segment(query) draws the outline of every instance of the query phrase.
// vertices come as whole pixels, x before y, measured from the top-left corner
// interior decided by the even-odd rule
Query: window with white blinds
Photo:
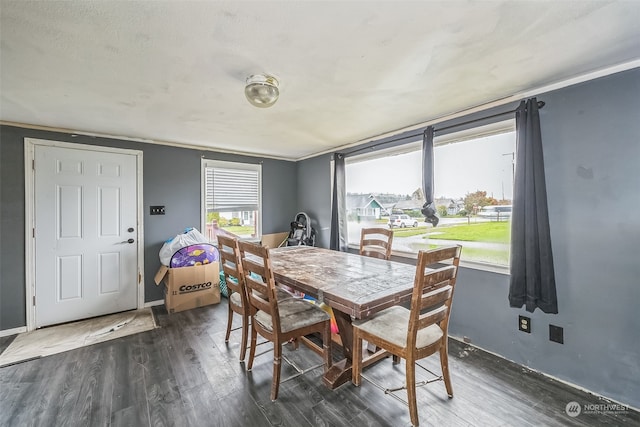
[[[255,170],[229,169],[229,168],[207,167],[206,172],[207,185],[212,190],[207,193],[208,206],[212,209],[219,212],[226,211],[239,211],[258,210],[259,206],[259,171]]]
[[[203,221],[209,234],[215,234],[215,230],[219,228],[244,238],[257,238],[260,234],[261,182],[261,165],[207,160],[203,160]]]

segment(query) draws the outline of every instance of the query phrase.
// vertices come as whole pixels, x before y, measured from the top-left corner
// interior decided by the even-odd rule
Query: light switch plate
[[[150,206],[150,215],[165,215],[165,206]]]

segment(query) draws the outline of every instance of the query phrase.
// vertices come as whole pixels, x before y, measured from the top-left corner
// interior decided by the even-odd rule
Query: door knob
[[[132,238],[128,238],[130,239],[120,242],[121,243],[128,243],[130,244],[134,243],[135,240]]]

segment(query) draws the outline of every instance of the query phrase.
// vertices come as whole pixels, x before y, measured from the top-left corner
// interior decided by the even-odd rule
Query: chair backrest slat
[[[423,281],[424,285],[423,292],[427,292],[433,290],[449,285],[449,279],[444,279],[440,281],[436,279],[427,277],[431,274],[433,270],[430,270],[424,274]],[[448,267],[454,267],[453,265]]]
[[[451,294],[453,293],[453,288],[449,284],[452,279],[448,279],[442,282],[441,281],[442,286],[428,292],[423,291],[423,295],[419,301],[420,307],[420,311],[422,311],[444,303],[447,299],[451,298]],[[446,273],[446,269],[444,272]]]
[[[429,326],[440,322],[445,319],[448,313],[449,308],[445,305],[441,305],[440,307],[431,310],[419,316],[417,328],[419,329],[423,329]]]
[[[393,232],[392,230],[380,227],[374,227],[370,228],[364,228],[361,230],[360,249],[360,255],[377,258],[389,260],[391,256],[393,237]]]
[[[427,251],[424,252],[424,260],[427,265],[431,265],[437,263],[441,263],[449,259],[453,260],[458,259],[458,264],[461,251],[461,246],[459,245],[454,246],[438,248]]]

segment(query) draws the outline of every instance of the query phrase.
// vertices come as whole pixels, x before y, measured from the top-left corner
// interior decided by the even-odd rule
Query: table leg
[[[323,382],[329,389],[334,389],[347,382],[351,381],[352,376],[353,332],[351,318],[350,316],[337,310],[333,310],[342,343],[344,359],[337,362],[332,365],[328,372],[324,374]],[[363,359],[363,368],[382,359],[388,357],[389,353],[383,350],[381,350]]]
[[[342,344],[344,359],[334,363],[328,371],[324,374],[323,382],[329,389],[334,389],[351,380],[352,350],[352,325],[350,316],[337,310],[333,310]]]
[[[334,316],[337,324],[340,337],[342,341],[343,350],[343,354],[346,359],[352,361],[353,330],[351,317],[347,314],[337,310],[333,310]]]

